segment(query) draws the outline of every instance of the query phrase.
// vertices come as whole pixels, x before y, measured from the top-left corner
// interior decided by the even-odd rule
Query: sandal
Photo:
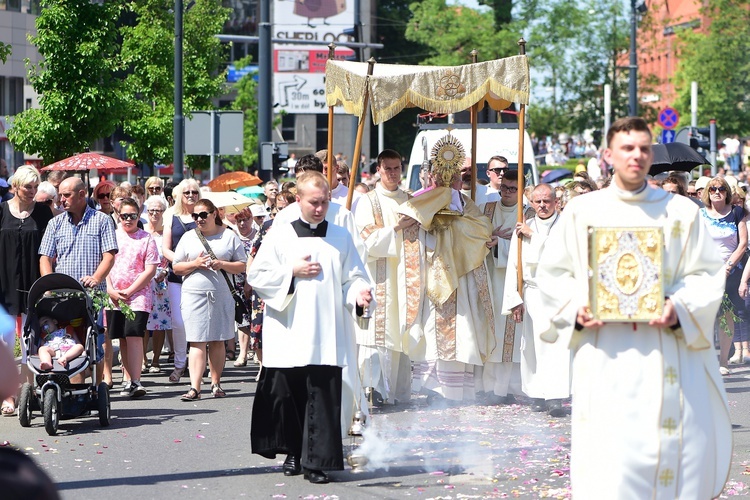
[[[171,374],[169,376],[169,382],[174,384],[179,383],[180,379],[182,376],[185,370],[184,366],[183,368],[175,368]]]
[[[226,397],[226,394],[220,386],[219,384],[215,384],[211,386],[211,391],[212,393],[214,398],[222,398]]]
[[[236,359],[236,355],[235,351],[231,350],[227,350],[225,355],[225,359],[228,360],[233,361]]]
[[[246,366],[248,361],[246,357],[241,357],[237,359],[233,364],[234,367],[241,367]]]
[[[153,374],[157,374],[161,372],[161,370],[160,366],[157,366],[151,365],[148,370],[149,373]]]
[[[200,400],[201,396],[199,392],[194,388],[191,387],[186,394],[184,394],[181,398],[182,401],[195,401]]]
[[[11,401],[3,401],[0,410],[3,416],[9,417],[14,415],[16,411],[16,403],[15,398],[8,398],[13,400]]]

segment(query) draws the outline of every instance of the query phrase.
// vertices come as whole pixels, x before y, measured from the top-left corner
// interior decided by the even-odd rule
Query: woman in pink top
[[[134,398],[143,396],[147,393],[139,381],[143,359],[143,339],[149,314],[152,308],[153,295],[149,285],[155,274],[159,259],[156,243],[151,235],[137,226],[140,215],[140,208],[132,198],[122,199],[119,209],[120,222],[116,234],[119,251],[116,255],[112,269],[107,277],[107,291],[116,308],[107,312],[107,322],[111,338],[120,340],[120,350],[122,359],[124,386],[120,394]],[[134,319],[127,319],[119,308],[120,301],[128,305],[136,315]]]

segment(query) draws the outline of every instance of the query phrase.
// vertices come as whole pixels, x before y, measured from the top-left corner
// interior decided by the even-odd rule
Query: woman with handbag
[[[225,361],[224,341],[234,337],[235,305],[233,290],[228,274],[238,274],[244,271],[247,258],[244,248],[239,238],[234,232],[223,227],[216,208],[210,200],[202,199],[195,204],[192,216],[197,225],[196,229],[186,232],[174,251],[173,270],[178,275],[183,276],[181,308],[189,350],[188,362],[190,370],[191,388],[182,397],[182,401],[193,401],[201,398],[201,385],[208,349],[208,360],[211,376],[211,390],[213,397],[225,397],[220,383]]]

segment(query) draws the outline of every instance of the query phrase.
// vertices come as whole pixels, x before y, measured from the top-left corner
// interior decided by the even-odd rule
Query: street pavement
[[[177,498],[226,499],[230,498],[383,499],[415,497],[425,499],[492,498],[569,498],[570,417],[558,419],[530,412],[527,400],[508,406],[491,406],[480,403],[458,406],[435,403],[429,406],[425,398],[417,395],[409,404],[375,409],[368,422],[363,446],[361,438],[345,440],[347,453],[356,446],[355,456],[367,455],[369,462],[362,473],[351,470],[330,473],[333,483],[314,486],[301,477],[285,477],[281,472],[283,456],[270,460],[251,454],[249,431],[257,365],[235,368],[228,360],[222,381],[227,398],[212,399],[208,385],[204,385],[201,401],[184,403],[178,398],[189,388],[185,377],[179,385],[168,384],[168,371],[158,375],[143,375],[143,382],[149,393],[142,399],[132,400],[112,391],[112,426],[103,429],[95,415],[61,422],[58,436],[47,436],[41,416],[36,412],[30,428],[22,428],[16,418],[0,418],[0,444],[17,448],[30,455],[55,482],[63,499],[126,499]],[[750,469],[750,365],[734,369],[732,376],[725,377],[734,427],[734,458],[730,478],[722,498],[737,495],[748,495],[745,472]],[[602,492],[602,498],[612,497],[612,493]],[[119,382],[119,368],[114,381]]]

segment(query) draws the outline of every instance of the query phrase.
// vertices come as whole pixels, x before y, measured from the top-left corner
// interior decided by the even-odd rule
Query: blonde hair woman
[[[192,217],[193,210],[196,204],[201,198],[200,186],[195,179],[185,179],[173,189],[174,207],[168,212],[170,217],[165,217],[163,232],[162,253],[171,264],[175,257],[174,250],[185,233],[197,227]],[[172,316],[172,333],[174,354],[174,369],[169,378],[170,383],[178,383],[184,372],[187,360],[187,344],[184,324],[181,312],[182,279],[171,270],[167,279],[169,283],[168,293]]]
[[[48,223],[53,217],[50,207],[34,201],[41,178],[38,170],[29,164],[18,168],[10,180],[10,184],[15,194],[13,198],[0,204],[0,303],[11,316],[15,317],[25,313],[27,306],[27,294],[22,290],[28,290],[35,280],[40,277],[38,250]],[[1,411],[3,415],[12,415],[15,411],[15,398],[11,397],[3,401]],[[12,349],[15,342],[15,331],[11,330],[2,340]],[[28,371],[24,369],[24,374],[28,376]],[[25,365],[25,352],[23,361]]]
[[[145,192],[146,190],[147,197],[152,196],[163,196],[164,181],[160,177],[152,176],[147,179],[144,184]]]

